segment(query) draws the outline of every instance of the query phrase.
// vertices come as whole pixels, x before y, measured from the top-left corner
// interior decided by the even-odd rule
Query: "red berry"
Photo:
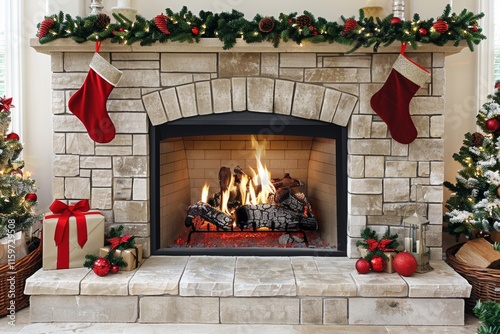
[[[476,32],[479,30],[479,27],[475,25],[475,26],[472,27],[472,29],[475,33]]]
[[[292,22],[293,24],[293,20],[292,19],[288,19],[287,22],[291,24]]]
[[[359,274],[364,274],[368,273],[370,269],[370,265],[369,261],[363,258],[361,258],[356,261],[355,267]]]
[[[411,254],[407,252],[400,252],[394,257],[393,262],[394,270],[399,274],[403,276],[411,276],[416,271],[417,267],[417,262],[414,256]]]
[[[419,34],[423,36],[427,35],[427,33],[428,33],[426,29],[422,27],[422,28],[419,29]]]
[[[193,27],[192,30],[191,30],[194,35],[198,35],[199,33],[199,29],[197,27]]]
[[[390,23],[393,25],[401,24],[402,22],[402,20],[398,17],[393,17],[392,19],[391,17]]]
[[[382,272],[385,268],[386,262],[384,258],[380,256],[373,256],[370,262],[372,270],[376,271],[377,272]]]
[[[316,32],[315,30],[313,33],[314,36],[317,36],[318,34],[317,30]]]

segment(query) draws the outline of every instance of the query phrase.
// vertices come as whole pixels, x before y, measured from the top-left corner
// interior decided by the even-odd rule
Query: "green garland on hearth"
[[[278,18],[256,15],[253,20],[246,20],[241,12],[236,11],[217,13],[202,10],[197,17],[184,6],[178,14],[167,8],[166,15],[160,14],[150,20],[137,15],[134,22],[122,15],[112,14],[117,23],[110,23],[110,18],[105,14],[93,15],[83,18],[78,16],[74,18],[62,12],[45,18],[38,26],[37,36],[41,45],[60,38],[71,38],[77,42],[111,40],[112,43],[127,44],[138,42],[142,45],[148,45],[170,41],[189,42],[199,42],[200,38],[219,38],[223,43],[223,50],[231,49],[241,39],[248,43],[271,42],[276,48],[281,41],[286,42],[290,40],[300,44],[305,42],[316,43],[339,43],[352,46],[351,52],[361,47],[372,47],[375,52],[381,46],[387,46],[396,41],[410,43],[415,50],[418,43],[442,46],[451,40],[455,47],[465,40],[471,51],[481,40],[486,39],[478,25],[478,20],[484,17],[483,13],[475,14],[465,9],[459,14],[451,13],[451,6],[447,4],[441,16],[436,19],[421,20],[419,14],[414,14],[413,20],[403,21],[392,15],[382,18],[365,17],[364,11],[360,8],[359,19],[342,17],[343,24],[328,21],[307,11],[298,16],[296,12],[288,14],[281,13]]]

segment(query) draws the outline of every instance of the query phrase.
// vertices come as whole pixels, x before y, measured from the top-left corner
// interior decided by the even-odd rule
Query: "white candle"
[[[405,237],[404,240],[404,247],[406,251],[410,252],[414,251],[412,249],[413,242],[413,239],[409,237]]]
[[[420,254],[421,248],[421,242],[422,241],[418,240],[416,242],[416,253]]]
[[[122,8],[131,8],[131,0],[117,0],[117,7]]]

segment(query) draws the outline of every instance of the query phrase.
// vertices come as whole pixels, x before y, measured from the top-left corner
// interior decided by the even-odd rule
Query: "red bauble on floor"
[[[384,258],[380,256],[373,256],[370,262],[372,270],[373,270],[377,272],[382,272],[385,268],[386,262]]]
[[[367,260],[363,258],[361,258],[357,260],[355,266],[359,274],[365,274],[369,272],[370,268],[370,262]]]
[[[109,273],[111,269],[111,265],[109,261],[105,258],[99,258],[94,262],[93,269],[94,273],[99,276],[105,276]]]
[[[410,276],[414,274],[417,268],[417,262],[414,256],[411,254],[407,252],[400,252],[394,257],[393,262],[393,266],[395,271],[399,274],[403,276]]]

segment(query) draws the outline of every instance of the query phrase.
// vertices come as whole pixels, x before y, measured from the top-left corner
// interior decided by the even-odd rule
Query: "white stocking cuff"
[[[430,75],[429,71],[410,60],[405,56],[400,54],[394,64],[392,69],[394,69],[406,78],[414,83],[420,87],[427,81]]]
[[[105,80],[112,85],[115,86],[117,85],[122,75],[122,71],[119,70],[110,64],[110,63],[97,53],[95,53],[93,57],[89,66],[98,74]]]

